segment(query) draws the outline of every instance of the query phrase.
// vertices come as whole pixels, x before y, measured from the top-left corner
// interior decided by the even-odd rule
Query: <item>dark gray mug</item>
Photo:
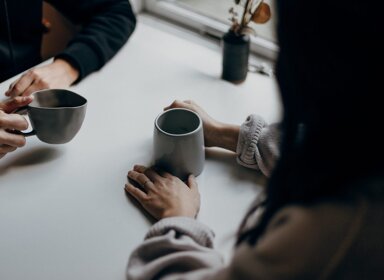
[[[71,141],[80,129],[84,119],[86,111],[87,101],[85,98],[71,91],[63,89],[48,89],[33,92],[34,100],[27,106],[19,109],[15,112],[21,114],[27,111],[33,130],[30,132],[17,132],[25,136],[35,135],[42,141],[51,144],[62,144]]]
[[[198,176],[202,171],[204,167],[205,155],[203,130],[201,118],[194,112],[187,109],[175,108],[163,112],[155,119],[154,138],[154,165],[184,180],[191,174]]]

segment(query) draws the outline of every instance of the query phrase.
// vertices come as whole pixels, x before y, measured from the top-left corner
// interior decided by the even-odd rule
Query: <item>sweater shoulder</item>
[[[288,206],[279,211],[272,219],[263,235],[254,246],[244,242],[239,246],[231,268],[232,273],[242,272],[241,276],[235,274],[233,278],[257,276],[262,279],[310,279],[315,278],[325,272],[346,244],[345,237],[349,235],[356,220],[356,216],[359,210],[357,205],[333,202],[323,202],[308,207],[298,206]]]

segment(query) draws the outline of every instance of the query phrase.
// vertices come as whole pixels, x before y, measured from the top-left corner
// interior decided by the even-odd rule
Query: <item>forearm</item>
[[[125,43],[135,29],[136,22],[136,18],[128,1],[116,0],[112,1],[100,0],[89,0],[80,2],[73,0],[63,1],[49,0],[52,4],[72,21],[76,24],[82,25],[81,31],[77,34],[69,44],[66,49],[57,56],[66,60],[79,70],[79,79],[81,79],[90,73],[101,68],[108,60],[112,58]]]
[[[72,85],[79,77],[79,70],[67,61],[63,59],[57,58],[59,59],[55,59],[52,66],[58,69],[60,69],[61,75],[60,74],[62,81],[63,79],[63,84],[65,84],[68,86]]]
[[[210,116],[198,105],[194,102],[190,100],[182,101],[176,100],[164,109],[179,108],[186,108],[191,110],[197,112],[203,121],[205,147],[220,147],[231,151],[236,152],[238,163],[246,167],[262,171],[267,176],[269,176],[279,155],[280,137],[280,128],[278,124],[269,125],[260,117],[256,115],[249,116],[245,122],[240,126],[220,122]]]
[[[207,146],[218,147],[226,149],[231,151],[236,152],[236,148],[237,146],[240,129],[240,126],[238,126],[230,124],[221,123],[217,123],[214,128],[207,136],[208,141]]]

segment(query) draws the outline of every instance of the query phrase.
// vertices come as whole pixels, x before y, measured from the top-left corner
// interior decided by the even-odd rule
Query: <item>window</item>
[[[164,17],[180,24],[188,26],[202,33],[206,33],[212,36],[219,38],[227,31],[231,23],[229,19],[230,15],[228,10],[233,6],[240,15],[243,9],[236,7],[234,0],[145,0],[145,9],[150,12],[160,16]],[[251,50],[255,53],[271,59],[275,59],[278,49],[275,31],[276,18],[273,0],[264,0],[271,6],[272,16],[269,22],[262,24],[257,24],[251,23],[256,32],[256,36],[252,36]]]

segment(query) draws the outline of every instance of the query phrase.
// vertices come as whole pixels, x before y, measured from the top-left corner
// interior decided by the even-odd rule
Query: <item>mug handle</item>
[[[28,106],[25,106],[18,108],[12,112],[10,112],[14,114],[25,115],[28,111]]]
[[[12,130],[14,131],[10,131],[11,133],[26,136],[24,137],[32,136],[36,135],[36,131],[34,130],[33,130],[29,132],[24,132],[16,130]],[[28,111],[28,106],[23,106],[25,107],[21,107],[12,112],[12,113],[22,115],[26,114]]]
[[[14,131],[9,131],[10,133],[15,134],[22,135],[26,137],[31,136],[32,136],[36,135],[36,131],[34,130],[33,130],[29,132],[24,132],[16,130],[12,130]]]

